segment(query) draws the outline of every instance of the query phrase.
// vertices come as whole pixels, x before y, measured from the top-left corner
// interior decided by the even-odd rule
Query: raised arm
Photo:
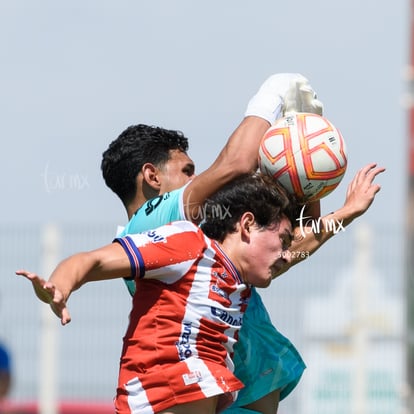
[[[385,171],[385,168],[379,167],[375,163],[371,163],[360,169],[348,186],[344,205],[336,211],[322,217],[316,219],[306,214],[303,209],[297,220],[298,224],[294,230],[294,240],[289,250],[291,257],[291,262],[287,264],[276,276],[278,276],[286,271],[292,266],[302,261],[318,250],[321,246],[333,236],[339,232],[344,230],[353,220],[366,212],[371,205],[381,188],[379,184],[374,183],[374,179],[381,173]]]
[[[186,218],[196,222],[200,219],[199,208],[207,198],[225,184],[242,174],[249,173],[257,169],[258,152],[261,139],[269,127],[287,111],[322,113],[322,104],[316,99],[316,95],[306,79],[302,75],[295,73],[283,73],[273,75],[267,79],[249,102],[243,120],[231,136],[215,161],[208,169],[196,177],[192,181],[186,188],[183,196]]]
[[[62,325],[69,323],[71,319],[66,303],[71,293],[87,282],[105,280],[129,276],[130,272],[130,263],[127,254],[120,244],[114,243],[89,252],[78,253],[60,262],[52,273],[50,277],[47,281],[36,274],[25,270],[17,270],[16,274],[26,277],[32,284],[36,296],[42,301],[49,304],[52,310],[61,320]]]

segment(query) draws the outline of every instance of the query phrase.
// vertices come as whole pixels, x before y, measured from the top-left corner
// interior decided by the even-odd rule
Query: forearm
[[[213,164],[205,171],[193,179],[191,183],[185,188],[183,196],[186,218],[193,221],[200,219],[199,208],[205,201],[209,197],[223,186],[232,180],[244,174],[251,173],[257,169],[258,151],[261,139],[264,134],[270,125],[266,120],[255,116],[247,116],[241,123],[228,140],[226,145],[222,150]]]
[[[184,194],[186,217],[191,220],[195,217],[199,217],[199,207],[208,197],[234,178],[257,170],[259,149],[262,138],[271,125],[279,118],[283,116],[284,112],[288,107],[290,111],[304,112],[305,106],[308,111],[315,111],[313,104],[317,104],[317,111],[321,111],[321,103],[313,98],[315,94],[305,77],[296,73],[281,73],[270,76],[261,86],[255,95],[249,100],[243,120],[230,137],[225,146],[211,167],[194,179],[186,188]],[[302,86],[306,92],[306,99],[303,101]],[[289,97],[289,103],[287,107],[284,103]]]
[[[95,263],[87,253],[78,253],[60,262],[51,275],[48,282],[52,283],[62,294],[66,302],[71,293],[79,288],[84,284],[91,280],[91,275],[97,264]]]
[[[119,243],[113,243],[90,252],[76,254],[60,262],[51,275],[48,282],[34,273],[23,269],[15,271],[17,275],[26,277],[32,284],[37,297],[43,302],[48,303],[55,314],[60,318],[62,325],[69,323],[71,319],[66,303],[71,293],[80,287],[86,282],[104,280],[129,276],[131,272],[130,262],[127,254]]]
[[[119,243],[114,243],[89,252],[78,253],[62,261],[53,272],[49,280],[64,296],[65,300],[69,297],[72,292],[88,282],[107,280],[129,276],[131,271],[129,259],[125,251]]]
[[[249,173],[257,169],[257,156],[261,140],[263,136],[270,126],[269,122],[259,117],[253,116],[249,116],[244,118],[237,128],[229,138],[226,144],[215,161],[209,169],[212,172],[220,170],[220,176],[222,176],[223,183],[228,181],[242,174]]]
[[[255,116],[249,116],[244,118],[240,125],[230,137],[226,146],[220,155],[219,160],[222,156],[224,159],[223,165],[231,165],[231,170],[235,172],[238,175],[251,172],[257,169],[257,165],[259,148],[262,138],[270,126],[269,122],[262,118]]]

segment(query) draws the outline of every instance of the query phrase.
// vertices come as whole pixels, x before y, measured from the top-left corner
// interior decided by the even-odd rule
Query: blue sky
[[[378,179],[383,188],[375,204],[366,215],[366,219],[374,222],[387,221],[400,224],[404,216],[406,153],[406,118],[402,102],[405,89],[404,74],[408,59],[408,2],[377,0],[334,2],[326,0],[281,2],[267,0],[256,3],[232,0],[224,2],[162,1],[73,1],[69,2],[6,0],[0,3],[0,59],[1,167],[2,212],[0,220],[4,222],[70,222],[89,221],[122,223],[127,218],[119,201],[104,185],[99,169],[101,154],[126,126],[141,122],[181,130],[190,137],[190,154],[196,162],[198,171],[205,169],[213,160],[232,131],[242,118],[247,102],[266,77],[275,72],[300,72],[307,76],[325,105],[325,114],[342,132],[347,143],[349,155],[348,171],[340,187],[323,202],[323,211],[331,211],[343,203],[347,183],[358,169],[372,160],[387,167],[387,172]]]
[[[37,229],[39,224],[53,222],[67,231],[63,253],[68,254],[97,245],[97,239],[110,241],[116,225],[125,223],[126,215],[120,202],[105,186],[100,173],[101,153],[130,124],[144,123],[182,130],[190,139],[190,153],[200,171],[208,167],[242,118],[248,101],[266,77],[277,72],[300,72],[308,77],[325,106],[325,114],[341,131],[347,143],[349,159],[348,170],[341,185],[321,203],[323,212],[329,212],[343,204],[347,184],[359,168],[370,162],[377,162],[388,170],[377,179],[383,187],[372,207],[360,220],[374,225],[374,262],[382,270],[388,292],[402,292],[402,228],[405,221],[407,130],[406,109],[402,106],[406,89],[404,76],[409,58],[409,1],[351,0],[341,2],[329,0],[252,1],[235,0],[200,2],[192,0],[90,0],[65,2],[53,0],[1,0],[0,5],[0,164],[2,265],[4,280],[1,308],[0,332],[9,339],[16,356],[16,396],[35,396],[37,383],[37,360],[27,350],[27,339],[39,325],[31,290],[12,272],[24,265],[38,271],[40,251]],[[60,331],[62,346],[62,376],[90,399],[94,392],[73,380],[79,374],[83,383],[94,384],[94,375],[102,370],[96,392],[110,400],[113,392],[123,326],[118,322],[127,316],[125,288],[116,282],[89,287],[71,299],[74,324]],[[300,340],[304,330],[301,321],[305,297],[309,292],[328,293],[337,279],[338,270],[353,262],[355,253],[363,254],[356,243],[353,230],[331,242],[307,265],[304,278],[301,265],[291,271],[289,277],[278,280],[278,289],[269,289],[263,296],[279,328],[291,338]],[[106,356],[90,362],[91,351],[86,353],[88,361],[79,360],[81,340],[92,326],[104,336],[92,335]],[[6,292],[18,292],[25,306],[16,312],[16,295]],[[119,304],[119,310],[107,302],[108,298]],[[96,366],[84,372],[85,362]],[[85,221],[95,223],[90,227],[84,226]],[[86,308],[89,316],[82,322]]]

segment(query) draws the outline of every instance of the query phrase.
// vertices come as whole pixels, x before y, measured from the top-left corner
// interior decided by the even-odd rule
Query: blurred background
[[[307,76],[325,106],[325,114],[341,131],[348,146],[349,164],[344,180],[322,203],[323,214],[342,206],[348,184],[360,167],[374,161],[388,169],[376,179],[383,187],[369,211],[329,242],[309,260],[299,264],[261,293],[277,328],[297,345],[308,366],[300,385],[279,407],[279,414],[404,414],[414,412],[410,393],[414,372],[413,293],[413,197],[414,158],[410,157],[412,75],[411,2],[376,0],[333,2],[326,0],[280,2],[267,0],[253,3],[233,0],[196,3],[189,0],[118,1],[96,0],[61,2],[52,1],[2,0],[0,4],[0,178],[1,198],[0,231],[0,342],[9,351],[12,380],[4,411],[14,407],[44,414],[95,412],[110,412],[117,378],[118,363],[131,301],[121,281],[105,282],[85,286],[70,299],[72,323],[63,328],[46,307],[37,302],[28,283],[13,274],[16,269],[25,268],[45,274],[63,257],[110,242],[117,228],[128,220],[120,202],[105,186],[100,171],[101,152],[129,125],[143,123],[181,130],[190,138],[190,152],[199,172],[209,166],[243,116],[248,101],[268,75],[278,72],[299,72]]]

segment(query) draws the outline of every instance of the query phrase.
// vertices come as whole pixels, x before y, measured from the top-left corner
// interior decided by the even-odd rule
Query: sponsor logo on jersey
[[[155,230],[150,230],[145,233],[151,241],[152,242],[154,243],[159,242],[166,242],[166,238]]]
[[[184,360],[192,356],[192,352],[191,347],[190,340],[192,328],[192,324],[188,322],[183,322],[184,328],[179,341],[176,342],[176,346],[180,360]]]
[[[216,284],[212,284],[214,285],[211,285],[211,291],[217,294],[223,298],[225,299],[229,299],[229,295],[222,289]]]
[[[160,195],[148,201],[145,207],[145,213],[147,216],[149,215],[158,207],[162,200],[162,196]]]
[[[232,316],[230,313],[223,309],[220,309],[215,307],[211,307],[211,312],[213,316],[217,317],[224,322],[231,326],[233,326],[237,327],[242,325],[242,315],[238,315],[237,317]]]

